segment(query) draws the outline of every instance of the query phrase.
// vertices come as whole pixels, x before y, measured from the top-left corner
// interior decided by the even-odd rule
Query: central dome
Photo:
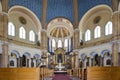
[[[73,26],[71,22],[68,20],[64,18],[58,18],[54,19],[50,22],[49,23],[47,27],[47,34],[49,38],[71,38],[73,34],[73,30],[74,32],[73,27]]]
[[[58,38],[62,38],[70,36],[70,33],[68,29],[64,27],[57,27],[53,29],[52,29],[50,33],[50,36]]]

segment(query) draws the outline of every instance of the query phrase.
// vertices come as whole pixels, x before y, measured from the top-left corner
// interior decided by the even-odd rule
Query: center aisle
[[[72,80],[72,77],[69,76],[65,74],[55,74],[55,75],[52,80]]]

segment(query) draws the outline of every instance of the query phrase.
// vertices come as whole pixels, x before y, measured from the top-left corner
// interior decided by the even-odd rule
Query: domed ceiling
[[[47,23],[50,22],[51,19],[58,17],[64,17],[68,19],[73,23],[75,22],[74,15],[74,4],[73,0],[46,0],[48,1],[47,5],[46,16],[46,21]],[[41,22],[42,20],[42,15],[43,1],[45,0],[9,0],[9,8],[15,5],[18,5],[26,7],[32,11],[37,15]],[[78,0],[78,14],[79,22],[80,20],[85,13],[90,9],[95,6],[101,4],[105,4],[111,6],[112,3],[111,0]]]
[[[65,39],[63,38],[71,38],[73,35],[74,30],[73,27],[72,23],[68,20],[64,18],[56,18],[52,20],[48,23],[47,30],[47,36],[50,38]]]
[[[53,29],[50,33],[50,35],[51,37],[62,38],[69,36],[70,36],[70,32],[67,28],[63,27],[57,27]]]

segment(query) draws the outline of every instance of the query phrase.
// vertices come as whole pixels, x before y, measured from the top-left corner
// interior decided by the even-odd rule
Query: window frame
[[[19,29],[19,38],[22,39],[26,39],[26,31],[24,27],[22,25]]]
[[[85,33],[85,41],[90,41],[91,39],[91,33],[90,29],[87,29]]]
[[[15,36],[15,25],[11,22],[9,22],[8,25],[8,35],[11,36]]]

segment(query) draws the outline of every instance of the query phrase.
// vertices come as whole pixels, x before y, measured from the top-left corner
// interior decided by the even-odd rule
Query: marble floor
[[[62,74],[56,75],[57,74],[54,75],[49,77],[45,77],[44,80],[80,80],[78,77],[72,76]]]

